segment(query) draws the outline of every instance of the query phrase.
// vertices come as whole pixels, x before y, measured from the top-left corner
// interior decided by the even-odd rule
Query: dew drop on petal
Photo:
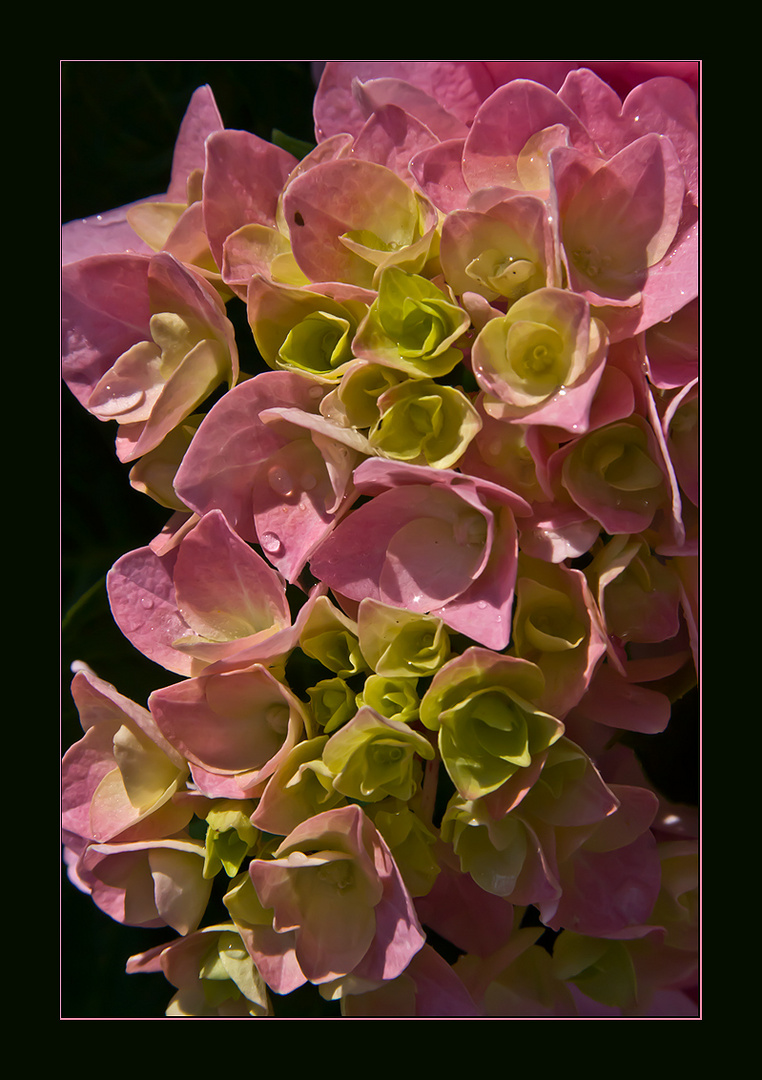
[[[152,598],[148,596],[143,596],[145,597],[141,597],[141,606],[146,610],[151,610],[154,606],[154,602]]]
[[[283,550],[283,545],[277,534],[270,532],[266,532],[261,539],[261,545],[264,551],[271,555],[275,555],[280,554]]]
[[[268,471],[267,477],[269,485],[277,494],[284,496],[290,496],[294,490],[294,483],[292,477],[286,469],[280,466],[274,465]]]

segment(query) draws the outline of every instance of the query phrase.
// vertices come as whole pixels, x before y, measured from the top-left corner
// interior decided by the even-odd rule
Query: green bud
[[[326,596],[318,598],[310,613],[300,636],[300,644],[302,651],[312,658],[316,659],[343,680],[368,668],[362,655],[358,641],[356,624],[331,603]]]
[[[384,717],[406,723],[416,718],[418,714],[419,699],[417,691],[417,678],[403,677],[392,677],[376,674],[368,676],[361,693],[357,695],[356,702],[358,707],[369,706]]]
[[[481,428],[481,419],[466,395],[456,388],[440,385],[429,379],[413,379],[392,387],[379,398],[380,417],[369,432],[369,441],[374,450],[385,457],[438,468],[450,468],[460,459],[472,439]]]
[[[334,788],[349,798],[361,801],[379,801],[389,795],[407,802],[416,791],[420,770],[419,756],[430,760],[436,753],[426,738],[399,721],[385,718],[368,707],[364,707],[330,738],[323,751],[323,761],[332,774]]]
[[[527,768],[563,735],[563,724],[533,704],[544,690],[544,677],[537,666],[524,660],[473,647],[446,664],[435,676],[421,702],[420,719],[426,727],[439,732],[439,749],[445,767],[461,797],[466,800],[476,800],[498,789],[520,769]]]
[[[359,328],[353,344],[356,355],[383,363],[417,377],[437,378],[449,373],[462,359],[462,352],[454,345],[471,323],[468,314],[427,278],[408,273],[395,266],[389,266],[381,272],[377,297]]]
[[[207,826],[205,841],[205,858],[203,875],[205,879],[213,878],[223,868],[228,877],[234,877],[238,872],[243,860],[256,844],[259,834],[258,830],[252,825],[248,814],[241,809],[241,803],[231,800],[224,800],[215,804],[206,816]]]
[[[436,837],[410,808],[391,799],[378,804],[370,813],[379,832],[388,845],[408,889],[413,897],[424,896],[431,890],[440,869],[433,852]]]
[[[465,800],[456,794],[450,801],[443,817],[440,830],[442,840],[450,844],[458,857],[462,871],[469,874],[484,891],[496,896],[511,896],[524,865],[528,848],[526,828],[520,817],[509,814],[495,821],[481,802]]]
[[[431,676],[448,660],[450,655],[450,641],[448,632],[442,620],[430,615],[421,615],[387,605],[367,597],[360,604],[358,611],[358,631],[361,651],[376,674],[392,677]]]
[[[553,952],[553,968],[557,978],[573,982],[585,995],[607,1006],[624,1008],[631,1007],[636,999],[637,989],[636,975],[631,955],[625,942],[586,937],[565,929],[555,941]]]
[[[352,360],[351,342],[355,327],[349,320],[328,312],[318,311],[312,313],[290,330],[279,350],[279,367],[300,370],[327,378],[335,377],[340,368]]]
[[[353,716],[358,709],[355,702],[356,694],[342,678],[335,678],[322,680],[306,690],[310,700],[314,717],[317,723],[327,734],[341,726]]]

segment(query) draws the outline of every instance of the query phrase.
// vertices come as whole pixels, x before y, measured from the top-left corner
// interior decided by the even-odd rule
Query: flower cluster
[[[310,984],[345,1017],[693,1016],[697,1014],[698,842],[695,807],[673,803],[653,782],[633,747],[667,729],[676,703],[696,685],[698,662],[698,128],[694,64],[617,62],[629,89],[620,97],[604,66],[532,61],[327,61],[314,96],[315,145],[301,156],[250,132],[225,128],[209,86],[194,93],[178,137],[166,195],[63,227],[63,379],[85,410],[116,425],[116,453],[134,486],[168,510],[165,530],[117,560],[106,579],[112,615],[127,641],[171,676],[140,706],[79,662],[71,686],[84,733],[62,760],[64,846],[71,881],[117,922],[173,931],[166,944],[131,958],[128,972],[161,971],[176,988],[167,1016],[277,1016],[277,998]]]

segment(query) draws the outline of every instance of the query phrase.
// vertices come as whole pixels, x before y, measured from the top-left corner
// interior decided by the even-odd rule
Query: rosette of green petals
[[[563,723],[532,704],[543,694],[544,678],[539,668],[530,662],[472,646],[438,671],[421,701],[420,718],[425,726],[438,732],[439,751],[448,774],[463,799],[475,800],[497,790],[520,769],[526,769],[564,733]]]
[[[231,926],[230,930],[223,929],[213,940],[200,965],[199,978],[206,1003],[224,1015],[233,1010],[230,1004],[227,1009],[222,1008],[226,1002],[236,1003],[240,1001],[245,1006],[247,1015],[262,1016],[270,1013],[266,987],[250,957],[240,936]],[[177,999],[173,1003],[176,1007],[173,1011],[167,1010],[167,1015],[185,1015],[178,1007],[180,1003]]]
[[[436,753],[427,738],[402,722],[384,717],[371,708],[362,707],[356,716],[331,736],[323,751],[323,761],[333,775],[333,784],[336,790],[352,799],[373,802],[391,796],[407,802],[415,793],[420,765],[416,755],[431,760]]]
[[[590,404],[600,379],[606,355],[607,337],[603,324],[591,316],[588,304],[582,297],[563,289],[541,288],[523,297],[510,307],[507,315],[489,319],[481,329],[472,349],[472,367],[477,381],[487,395],[484,409],[495,417],[561,425],[567,430],[585,430]]]
[[[521,591],[517,598],[517,609],[514,624],[514,641],[518,653],[525,656],[530,650],[538,654],[564,652],[576,649],[584,640],[586,628],[576,615],[571,597],[567,594],[530,578],[523,578]]]
[[[328,740],[328,736],[324,734],[301,742],[294,747],[270,779],[251,818],[253,825],[266,832],[284,836],[302,822],[321,812],[331,809],[342,801],[342,795],[333,788],[332,775],[322,759],[322,752]]]
[[[226,800],[215,803],[206,815],[207,829],[205,840],[205,858],[203,876],[212,879],[222,867],[229,878],[234,877],[239,871],[244,858],[252,851],[259,837],[258,830],[252,825],[249,815],[241,808],[246,805],[239,801]]]
[[[317,311],[310,314],[289,332],[280,349],[278,367],[295,370],[300,370],[325,377],[330,377],[345,364],[353,359],[351,349],[352,326],[349,320],[329,312]]]
[[[597,428],[560,451],[563,458],[561,473],[564,485],[576,503],[601,525],[610,535],[642,533],[650,526],[656,512],[665,505],[667,494],[667,475],[663,457],[654,432],[642,417],[634,414],[627,419]]]
[[[378,398],[379,418],[370,430],[369,441],[374,450],[382,456],[437,468],[451,468],[461,457],[481,426],[479,414],[464,393],[456,388],[438,384],[429,379],[411,379],[392,387]]]
[[[621,534],[613,537],[599,550],[585,571],[586,576],[595,590],[600,610],[605,618],[607,630],[623,641],[655,642],[669,639],[679,632],[679,579],[670,565],[663,563],[642,538]]]
[[[469,874],[482,889],[493,895],[508,897],[512,894],[526,861],[529,841],[526,826],[519,816],[508,814],[494,821],[485,805],[476,800],[466,800],[456,795],[450,801],[441,822],[440,833],[442,840],[450,844],[458,857],[462,871]]]
[[[234,922],[226,921],[209,926],[129,958],[126,967],[127,974],[144,973],[162,974],[177,990],[164,1013],[168,1017],[207,1018],[251,1018],[271,1015],[271,1004],[266,985],[247,950]]]
[[[301,633],[299,641],[302,651],[312,658],[316,659],[340,678],[346,678],[368,669],[360,649],[357,633],[357,625],[335,606],[324,596],[320,596],[312,608]]]
[[[360,326],[353,343],[356,356],[388,365],[416,377],[438,378],[447,374],[462,360],[462,352],[455,344],[470,325],[470,317],[430,280],[415,274],[409,274],[395,267],[388,267],[380,276],[378,295]]]
[[[354,715],[357,710],[356,701],[356,692],[351,689],[344,679],[337,677],[323,680],[306,690],[312,707],[313,715],[318,725],[328,734],[342,725]]]
[[[371,598],[365,598],[359,603],[357,624],[360,646],[363,656],[375,673],[389,677],[430,676],[449,659],[451,650],[449,634],[442,620],[434,616],[416,613],[388,605]]]
[[[419,699],[417,688],[417,677],[397,677],[375,674],[367,677],[363,689],[356,699],[357,707],[368,706],[387,718],[408,723],[418,716]]]
[[[411,896],[423,896],[429,893],[440,870],[434,851],[436,837],[415,812],[408,806],[396,800],[390,799],[376,804],[368,810],[376,827],[389,847]]]
[[[611,1007],[630,1008],[635,1004],[637,993],[637,981],[635,967],[626,942],[583,936],[565,928],[553,944],[553,969],[557,978],[572,983],[587,996],[600,1003]]]
[[[380,419],[379,398],[392,387],[405,380],[405,374],[387,366],[361,360],[351,365],[343,374],[338,387],[327,395],[320,404],[320,411],[328,419],[340,424],[362,430],[371,427]]]
[[[564,716],[580,699],[589,685],[594,670],[607,648],[606,638],[592,593],[583,574],[564,565],[531,558],[522,553],[519,558],[511,653],[538,664],[545,678],[545,690],[541,703],[546,710],[557,716]]]
[[[374,295],[363,290],[339,289],[337,297],[303,288],[288,286],[256,277],[251,282],[248,293],[248,319],[256,345],[266,363],[272,368],[302,372],[337,382],[347,366],[353,362],[352,341]]]

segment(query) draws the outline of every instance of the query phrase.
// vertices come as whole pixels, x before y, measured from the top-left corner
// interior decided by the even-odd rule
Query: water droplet
[[[273,490],[284,497],[293,494],[294,488],[293,479],[286,469],[280,466],[272,466],[268,471],[268,482]]]
[[[280,554],[283,550],[283,544],[277,535],[271,532],[266,532],[261,539],[261,545],[264,551],[272,555]]]
[[[313,490],[317,483],[317,478],[311,473],[305,473],[301,478],[301,483],[303,490],[308,491]]]
[[[487,608],[487,604],[485,601],[481,600],[482,601],[478,601],[477,606],[479,609],[483,610]]]
[[[141,606],[147,610],[151,610],[154,606],[154,602],[152,598],[147,596],[141,597]]]

